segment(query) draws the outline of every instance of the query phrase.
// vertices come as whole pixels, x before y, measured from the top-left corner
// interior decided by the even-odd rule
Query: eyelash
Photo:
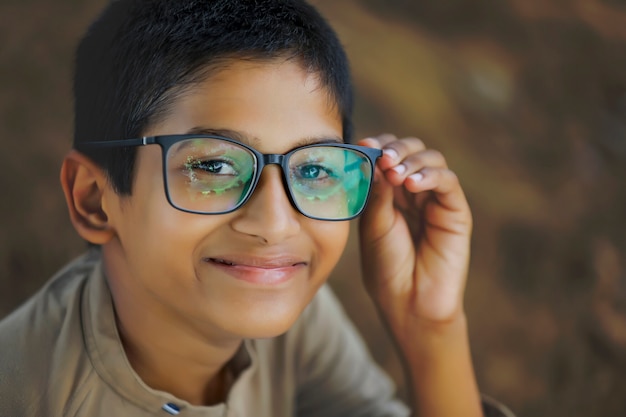
[[[206,169],[203,165],[207,166],[208,165],[214,165],[221,164],[220,170],[225,166],[231,169],[236,172],[236,170],[231,162],[227,160],[219,159],[207,159],[205,160],[193,160],[185,162],[185,169],[190,171],[191,170],[195,170],[199,169],[209,174],[217,174],[219,173],[213,172],[209,169]]]

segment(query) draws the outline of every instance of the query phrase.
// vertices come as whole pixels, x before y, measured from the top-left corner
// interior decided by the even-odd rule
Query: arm
[[[411,403],[414,413],[422,417],[482,416],[481,404],[471,360],[466,319],[462,301],[467,273],[472,222],[469,208],[456,175],[448,169],[445,159],[439,152],[426,149],[420,140],[413,138],[399,140],[391,135],[383,135],[375,139],[365,139],[361,144],[386,150],[378,165],[370,202],[359,223],[365,285],[395,341],[410,381]]]

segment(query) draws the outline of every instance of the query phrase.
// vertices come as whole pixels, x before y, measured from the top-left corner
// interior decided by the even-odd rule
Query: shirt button
[[[162,410],[170,414],[171,415],[179,415],[180,413],[180,409],[176,404],[172,403],[167,403],[162,406]]]

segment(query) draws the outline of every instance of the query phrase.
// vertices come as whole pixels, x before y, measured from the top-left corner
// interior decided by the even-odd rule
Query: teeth
[[[230,266],[234,266],[235,264],[224,260],[218,259],[214,259],[215,262]]]
[[[207,258],[209,257],[205,258],[204,259],[205,262],[212,262],[222,264],[228,266],[237,266],[241,264],[234,263],[223,259],[215,258]],[[292,264],[290,266],[294,267],[302,265],[307,265],[307,263],[305,262],[300,262]],[[266,267],[279,267],[283,266],[284,267],[289,265],[271,265]]]

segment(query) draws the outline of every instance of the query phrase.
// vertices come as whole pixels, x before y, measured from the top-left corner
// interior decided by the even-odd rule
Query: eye
[[[329,170],[319,165],[304,165],[296,169],[296,174],[299,178],[306,179],[319,180],[327,178],[332,174]]]
[[[194,170],[198,170],[203,171],[209,174],[222,175],[228,175],[235,176],[239,174],[237,172],[231,164],[225,161],[219,160],[202,160],[200,161],[191,161],[186,164],[187,169]]]

